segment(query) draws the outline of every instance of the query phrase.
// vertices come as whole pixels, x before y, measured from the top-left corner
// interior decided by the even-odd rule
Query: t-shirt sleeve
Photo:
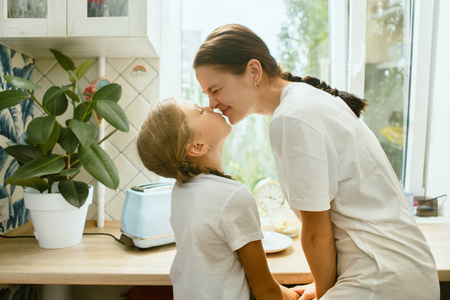
[[[330,204],[336,195],[338,186],[337,179],[337,171],[336,158],[334,153],[322,134],[307,124],[297,119],[287,116],[283,116],[277,118],[270,126],[270,136],[272,147],[277,158],[281,163],[277,166],[279,175],[283,180],[280,181],[290,204],[291,208],[306,211],[324,211],[330,209]]]
[[[263,236],[261,229],[261,225],[259,215],[254,196],[247,187],[244,186],[231,194],[222,211],[219,231],[222,237],[230,247],[232,251],[236,251],[248,243],[253,241],[262,240]]]

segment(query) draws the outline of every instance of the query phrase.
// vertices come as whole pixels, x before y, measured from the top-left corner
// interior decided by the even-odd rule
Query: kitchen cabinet
[[[65,1],[57,0],[51,0],[29,1],[34,5],[29,5],[28,1],[22,1],[1,0],[0,3],[0,36],[3,37],[64,37],[66,33],[66,17],[65,13],[60,13],[66,11],[66,5]]]
[[[102,1],[82,0],[0,0],[0,43],[34,58],[52,58],[49,49],[54,48],[73,58],[98,56],[115,57],[158,57],[160,52],[161,10],[161,0],[122,0],[116,1],[106,0]],[[42,4],[46,9],[36,9],[36,3]]]

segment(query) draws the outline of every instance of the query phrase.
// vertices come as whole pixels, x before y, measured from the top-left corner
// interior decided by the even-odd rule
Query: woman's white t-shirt
[[[175,300],[179,299],[188,300],[233,299],[246,300],[250,299],[250,289],[237,250],[252,241],[262,240],[263,236],[258,212],[254,196],[246,186],[236,181],[214,175],[199,174],[189,183],[175,185],[172,192],[171,213],[171,223],[175,237],[177,252],[170,271],[170,275],[173,286]]]
[[[439,299],[439,284],[434,259],[424,237],[416,223],[397,177],[376,137],[360,118],[358,119],[343,100],[304,83],[292,83],[283,90],[280,104],[275,111],[269,127],[270,138],[275,158],[280,184],[292,209],[304,211],[321,211],[330,210],[331,221],[333,225],[337,255],[337,283],[324,295],[323,299]]]

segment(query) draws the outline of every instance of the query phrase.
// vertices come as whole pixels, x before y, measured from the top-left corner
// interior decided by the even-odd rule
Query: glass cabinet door
[[[14,38],[25,37],[63,37],[66,33],[66,0],[0,0],[0,27],[0,37],[10,37]]]
[[[7,18],[47,18],[47,0],[7,0]]]
[[[160,8],[159,0],[68,0],[68,37],[100,37],[117,36],[121,37],[128,36],[146,36],[148,29],[148,14],[160,13],[159,6]]]
[[[87,0],[87,17],[113,17],[128,16],[128,0]]]
[[[408,118],[411,50],[410,29],[411,20],[410,7],[410,0],[367,0],[365,9],[365,13],[350,17],[350,21],[361,25],[357,26],[353,30],[359,30],[364,32],[353,32],[355,36],[363,37],[358,42],[350,37],[350,43],[349,47],[366,53],[359,53],[358,59],[360,70],[352,69],[356,65],[352,63],[352,54],[350,51],[349,60],[350,84],[357,82],[353,89],[360,92],[356,95],[362,96],[369,102],[363,117],[364,121],[377,137],[389,159],[400,181],[404,181],[405,163],[405,148],[408,129],[407,124]],[[362,0],[350,1],[350,5],[361,5]],[[364,20],[357,20],[363,16]]]

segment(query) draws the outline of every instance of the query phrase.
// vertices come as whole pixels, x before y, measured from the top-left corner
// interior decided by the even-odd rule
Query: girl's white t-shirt
[[[174,299],[192,300],[229,299],[249,300],[250,296],[250,289],[237,250],[250,242],[262,239],[261,225],[255,199],[250,190],[244,185],[236,181],[214,175],[199,174],[189,183],[175,185],[172,192],[171,213],[170,218],[175,237],[177,252],[170,271],[170,275],[173,286]]]
[[[343,100],[304,83],[292,83],[283,90],[280,104],[275,111],[269,127],[269,131],[280,183],[285,196],[294,211],[321,211],[330,210],[331,221],[333,225],[337,255],[337,283],[324,295],[323,299],[439,299],[439,285],[435,263],[427,242],[416,223],[397,177],[376,137],[361,119],[357,118]]]

